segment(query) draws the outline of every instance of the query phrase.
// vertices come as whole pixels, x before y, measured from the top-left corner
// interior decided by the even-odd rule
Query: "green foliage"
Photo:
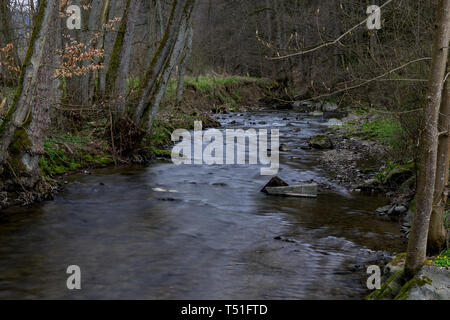
[[[395,186],[399,186],[407,180],[414,175],[415,165],[414,163],[400,164],[395,162],[391,162],[386,165],[386,167],[383,171],[376,174],[375,177],[380,183],[389,185],[393,187]]]
[[[368,135],[366,136],[370,139],[377,140],[392,147],[399,144],[398,140],[401,135],[401,127],[400,123],[395,119],[390,118],[386,119],[376,120],[375,121],[362,124],[362,131]]]
[[[450,267],[450,249],[448,249],[448,250],[444,252],[435,259],[433,263],[437,266],[440,267]]]
[[[140,84],[139,78],[128,78],[126,81],[126,89],[128,94],[131,90],[137,90],[139,88]]]
[[[92,142],[86,136],[71,134],[63,134],[63,135],[56,137],[44,142],[44,148],[45,154],[40,160],[40,165],[42,173],[47,176],[57,175],[72,171],[75,171],[83,167],[103,165],[115,162],[112,156],[104,152],[87,151],[85,146]]]
[[[171,151],[169,151],[161,149],[153,148],[155,147],[151,146],[149,148],[150,155],[151,154],[157,157],[162,158],[171,158]]]

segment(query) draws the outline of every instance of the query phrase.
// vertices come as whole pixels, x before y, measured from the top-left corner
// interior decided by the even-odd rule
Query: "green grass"
[[[362,126],[362,130],[367,134],[369,139],[373,139],[378,140],[384,143],[391,145],[395,143],[395,138],[401,129],[400,123],[397,120],[390,118],[386,119],[378,120],[372,122],[364,123]]]
[[[442,267],[450,267],[450,249],[448,249],[448,250],[444,252],[435,259],[433,263],[434,263],[435,266]]]
[[[61,174],[72,171],[75,171],[83,167],[103,165],[113,163],[114,161],[113,157],[105,152],[91,151],[85,147],[92,142],[90,138],[82,135],[70,134],[64,134],[50,139],[44,142],[44,149],[45,153],[40,160],[40,165],[43,175],[48,176],[52,176]]]

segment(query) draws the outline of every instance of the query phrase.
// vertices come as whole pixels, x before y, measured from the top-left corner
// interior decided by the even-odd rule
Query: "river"
[[[169,162],[159,161],[147,167],[123,167],[94,170],[92,175],[74,175],[69,177],[69,183],[55,200],[23,208],[11,208],[0,213],[0,299],[361,299],[367,292],[364,280],[365,270],[355,271],[354,266],[405,250],[405,243],[400,233],[399,223],[381,220],[372,212],[388,202],[382,197],[351,193],[335,184],[330,190],[322,191],[317,199],[310,199],[267,196],[259,191],[269,178],[260,175],[260,166],[249,165],[217,166],[177,166]],[[327,176],[318,163],[320,152],[303,150],[299,147],[312,135],[323,132],[323,128],[310,123],[316,120],[292,111],[276,112],[263,111],[251,113],[226,115],[220,118],[224,128],[280,128],[281,142],[293,150],[280,153],[281,167],[279,176],[290,184],[313,180],[320,183],[328,183]],[[66,286],[66,270],[69,265],[81,266],[82,290],[69,291]],[[178,191],[173,193],[159,192],[156,188]]]

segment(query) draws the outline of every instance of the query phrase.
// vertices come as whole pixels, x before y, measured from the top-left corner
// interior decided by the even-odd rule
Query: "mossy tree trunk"
[[[171,12],[167,24],[164,34],[152,59],[140,86],[139,91],[134,101],[129,104],[131,113],[134,114],[134,119],[136,123],[144,126],[147,122],[152,99],[154,95],[156,85],[160,76],[163,72],[163,69],[169,60],[174,47],[180,26],[183,14],[192,4],[194,0],[173,0]]]
[[[450,163],[450,141],[449,137],[450,129],[450,77],[448,76],[450,73],[450,62],[447,62],[447,79],[445,83],[442,98],[441,108],[439,118],[439,136],[438,155],[436,173],[435,189],[432,214],[431,215],[428,242],[428,252],[430,255],[439,254],[446,244],[446,230],[444,224],[444,213],[447,201],[448,195],[449,163]]]
[[[412,228],[408,245],[408,252],[405,267],[405,273],[408,278],[412,278],[420,269],[424,264],[426,257],[426,251],[431,212],[432,212],[436,177],[436,168],[438,157],[438,127],[439,111],[442,99],[442,95],[447,61],[448,57],[450,34],[450,0],[440,0],[437,13],[438,11],[437,27],[434,40],[432,65],[429,86],[429,92],[427,96],[428,102],[423,111],[423,126],[420,139],[420,165],[418,177],[418,188],[416,198],[417,204]]]
[[[150,103],[149,102],[149,107],[151,107],[150,112],[146,120],[147,122],[147,129],[151,130],[152,125],[160,106],[162,98],[167,88],[170,78],[175,66],[179,64],[191,33],[190,27],[194,2],[192,1],[187,6],[183,14],[178,32],[177,38],[169,58],[163,69],[158,82],[155,87],[155,90]]]
[[[0,30],[2,31],[3,39],[4,43],[0,43],[0,47],[4,46],[8,44],[13,44],[12,52],[12,56],[14,60],[14,67],[17,67],[21,65],[20,56],[19,58],[17,42],[15,40],[16,38],[13,26],[12,24],[10,2],[9,0],[0,0]],[[14,84],[14,74],[8,71],[9,80]]]
[[[189,61],[192,49],[192,43],[193,39],[194,31],[192,24],[189,27],[188,34],[184,51],[179,67],[179,75],[177,91],[177,105],[180,106],[182,102],[183,98],[184,86],[184,82],[187,62]]]
[[[85,35],[85,44],[93,44],[96,48],[100,41],[101,36],[95,36],[102,28],[101,20],[102,12],[102,5],[108,5],[109,0],[107,0],[103,2],[97,1],[88,1],[91,5],[89,10],[87,19],[88,23],[83,26],[87,27],[84,31]],[[94,80],[97,73],[93,71],[89,71],[88,73],[84,75],[81,81],[81,97],[83,106],[90,106],[94,97],[95,91]],[[88,61],[84,61],[84,65],[86,68],[89,64]]]
[[[129,69],[132,43],[138,10],[139,10],[140,0],[128,0],[126,4],[125,12],[119,29],[116,38],[112,54],[111,55],[109,65],[106,76],[106,86],[107,94],[117,101],[115,110],[117,113],[118,118],[124,118],[126,111],[126,86]]]
[[[42,0],[35,21],[26,57],[24,61],[17,91],[13,104],[9,110],[5,120],[0,125],[0,167],[1,180],[7,184],[18,185],[28,191],[35,191],[40,189],[42,178],[39,165],[40,157],[43,153],[43,140],[50,121],[49,117],[50,105],[48,97],[53,95],[54,85],[55,67],[57,63],[57,56],[55,50],[57,43],[59,23],[59,0]]]

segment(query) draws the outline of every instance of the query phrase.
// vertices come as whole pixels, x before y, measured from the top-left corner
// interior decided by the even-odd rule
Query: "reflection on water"
[[[350,266],[371,261],[382,253],[390,254],[404,250],[405,245],[400,235],[398,223],[381,221],[371,213],[374,209],[386,203],[386,199],[349,193],[340,188],[322,193],[317,199],[270,197],[258,192],[268,178],[259,176],[259,166],[176,166],[170,163],[157,163],[147,168],[113,168],[98,170],[91,176],[70,177],[72,181],[56,200],[26,208],[12,208],[0,214],[0,298],[4,298],[183,299],[359,299],[367,293],[362,280],[365,271],[353,272]],[[322,129],[307,123],[310,119],[300,118],[293,112],[276,115],[262,112],[239,116],[233,114],[234,125],[229,125],[231,118],[221,119],[227,127],[280,128],[281,141],[293,150],[281,153],[281,168],[279,176],[289,183],[308,181],[326,182],[326,175],[316,166],[318,153],[299,149],[302,141]],[[66,290],[66,268],[74,263],[82,269],[82,290],[74,292]],[[155,188],[179,191],[175,193],[157,192]]]

